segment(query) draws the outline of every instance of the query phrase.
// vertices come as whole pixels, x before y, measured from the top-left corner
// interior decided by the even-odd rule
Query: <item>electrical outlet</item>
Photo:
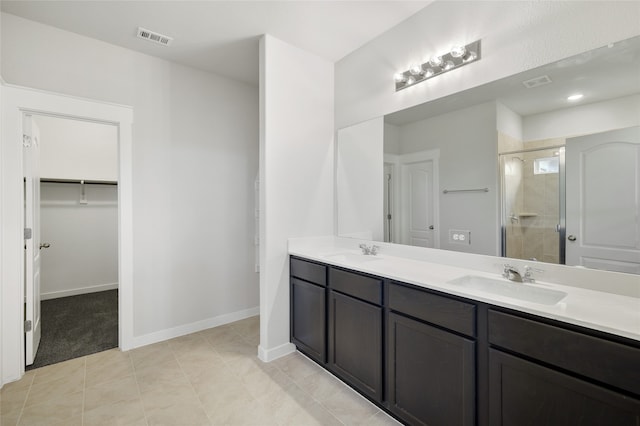
[[[470,231],[466,230],[449,230],[449,243],[458,244],[471,244],[470,239]]]

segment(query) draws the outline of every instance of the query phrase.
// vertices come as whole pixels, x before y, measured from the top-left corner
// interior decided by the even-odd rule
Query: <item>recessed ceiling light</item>
[[[581,94],[573,94],[575,95],[568,96],[567,99],[568,101],[573,102],[581,99],[585,95]]]

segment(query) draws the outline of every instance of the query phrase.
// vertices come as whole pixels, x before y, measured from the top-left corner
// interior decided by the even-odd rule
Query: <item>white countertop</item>
[[[432,249],[424,249],[423,259],[415,259],[419,249],[414,249],[414,256],[404,257],[401,249],[395,250],[395,246],[382,243],[367,242],[383,246],[375,260],[369,260],[369,256],[362,256],[357,248],[360,241],[325,237],[312,239],[289,239],[290,254],[333,265],[351,269],[478,301],[569,323],[640,341],[640,298],[635,287],[640,285],[640,277],[630,276],[620,278],[618,273],[612,281],[619,281],[618,286],[625,286],[624,278],[632,289],[628,292],[597,291],[594,283],[586,288],[567,283],[559,284],[538,280],[533,284],[516,284],[561,291],[567,294],[561,301],[553,305],[545,305],[521,300],[473,289],[464,288],[448,281],[470,275],[497,279],[509,283],[498,272],[501,264],[506,263],[506,259],[488,256],[460,254],[460,266],[453,266],[457,254],[449,252],[443,255],[448,257],[446,262],[428,258],[443,256]],[[572,268],[561,266],[568,270],[556,275],[566,281],[571,279]],[[589,271],[577,271],[576,275],[581,282]],[[602,281],[603,271],[597,271],[597,281]],[[483,262],[494,262],[486,267],[479,267]],[[336,256],[336,254],[345,254],[348,256]],[[551,269],[560,267],[555,264]]]

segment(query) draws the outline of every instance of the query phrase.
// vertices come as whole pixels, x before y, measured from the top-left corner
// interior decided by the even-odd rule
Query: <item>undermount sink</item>
[[[533,284],[516,283],[478,276],[464,276],[447,282],[464,288],[472,289],[519,300],[524,301],[547,305],[554,305],[568,295],[565,292],[538,287]]]
[[[383,258],[372,255],[366,255],[357,253],[344,252],[340,253],[336,253],[330,254],[323,256],[327,259],[337,261],[346,262],[365,263],[367,262],[380,260]]]

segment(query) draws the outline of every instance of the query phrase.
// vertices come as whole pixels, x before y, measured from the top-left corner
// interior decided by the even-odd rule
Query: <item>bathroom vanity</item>
[[[291,315],[291,340],[299,350],[376,404],[407,425],[640,425],[640,298],[563,285],[511,283],[503,279],[507,289],[486,287],[482,280],[501,286],[500,277],[481,271],[393,256],[364,256],[353,250],[297,246],[290,249]],[[609,307],[590,316],[586,311],[594,302]],[[508,293],[512,286],[523,286],[524,294]],[[478,277],[481,287],[464,287]],[[610,307],[612,317],[605,318]]]

